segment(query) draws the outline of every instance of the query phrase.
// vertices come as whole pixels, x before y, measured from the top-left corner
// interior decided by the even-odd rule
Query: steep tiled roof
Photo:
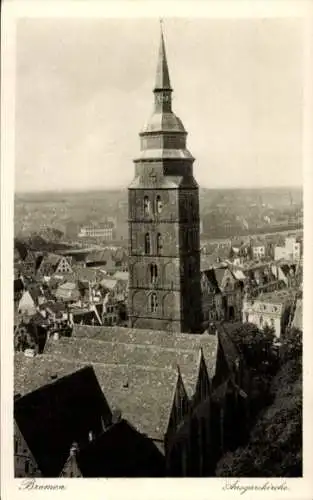
[[[114,289],[117,285],[117,280],[115,279],[106,278],[102,279],[100,283],[103,287],[108,289],[110,290]]]
[[[36,358],[45,361],[43,355],[32,359],[35,363],[28,363],[31,359],[21,353],[15,357],[16,376],[28,378],[28,368],[32,372],[32,376],[41,381],[37,386],[37,390],[16,399],[14,403],[14,418],[44,477],[58,477],[67,459],[71,444],[75,441],[84,443],[88,441],[89,430],[101,434],[103,421],[109,423],[111,419],[111,411],[100,388],[92,367],[86,367],[80,371],[72,370],[71,374],[52,383],[51,375],[58,372],[50,372],[46,378],[36,377]],[[31,389],[35,389],[36,383]]]
[[[67,282],[62,284],[57,288],[57,289],[55,293],[56,298],[62,300],[67,300],[74,301],[79,300],[80,296],[80,293],[75,283]]]
[[[197,382],[199,347],[202,346],[210,377],[214,375],[217,350],[217,338],[213,336],[180,334],[173,336],[171,333],[133,330],[118,328],[89,327],[89,331],[102,331],[102,340],[93,340],[86,338],[63,338],[58,341],[50,341],[44,355],[33,358],[29,364],[27,359],[16,359],[17,366],[15,376],[16,391],[23,393],[26,387],[34,387],[46,382],[48,375],[55,372],[63,375],[87,364],[93,365],[100,384],[111,407],[121,408],[124,417],[141,432],[145,433],[154,438],[163,439],[167,426],[177,380],[177,365],[179,365],[186,389],[190,397],[193,393]],[[76,327],[75,330],[82,329],[88,330],[88,327]],[[116,334],[120,329],[120,335]],[[107,340],[103,340],[106,335]],[[27,369],[23,368],[27,364]]]
[[[60,255],[51,253],[50,253],[43,255],[42,259],[40,262],[38,270],[39,271],[45,274],[49,274],[53,273],[56,269],[59,263],[62,258]]]
[[[123,419],[112,426],[98,438],[79,451],[77,455],[77,462],[84,477],[164,477],[165,469],[164,457],[160,452],[152,441],[137,432],[130,424]]]

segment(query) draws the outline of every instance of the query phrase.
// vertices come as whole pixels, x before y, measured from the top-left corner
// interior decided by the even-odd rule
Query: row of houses
[[[301,236],[296,237],[292,236],[288,237],[284,240],[280,237],[269,237],[257,240],[248,239],[248,241],[237,244],[233,244],[230,249],[230,256],[234,263],[241,264],[248,260],[260,261],[265,260],[272,260],[276,261],[285,260],[296,263],[300,261],[303,253],[303,240]]]
[[[97,268],[102,270],[103,272],[111,275],[117,272],[127,272],[128,268],[128,257],[126,249],[115,247],[110,248],[98,249],[80,249],[64,250],[59,253],[42,252],[29,250],[22,252],[16,247],[14,251],[14,268],[15,276],[21,274],[26,277],[40,279],[49,278],[55,275],[70,273],[75,269],[77,271],[83,268]]]
[[[202,307],[203,323],[204,328],[214,329],[216,323],[238,321],[254,323],[261,328],[268,326],[274,329],[276,336],[280,337],[287,325],[290,318],[290,314],[295,298],[301,296],[301,283],[302,277],[299,273],[298,266],[289,263],[279,264],[275,263],[265,264],[254,264],[244,267],[232,266],[228,264],[219,264],[201,272]]]

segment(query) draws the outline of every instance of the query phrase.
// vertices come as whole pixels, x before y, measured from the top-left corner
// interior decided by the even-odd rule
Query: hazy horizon
[[[19,191],[15,190],[15,195],[24,194],[57,193],[87,193],[91,192],[114,191],[127,191],[127,186],[113,186],[108,188],[104,187],[96,187],[84,189],[85,188],[69,189],[71,188],[62,189],[62,188],[51,190],[52,189],[32,190]],[[214,191],[223,190],[299,190],[303,191],[303,185],[263,186],[226,186],[208,187],[199,185],[199,190],[210,190]]]
[[[134,175],[133,160],[139,152],[139,132],[151,114],[153,107],[153,90],[159,41],[159,24],[157,19],[24,19],[17,22],[16,91],[16,142],[15,185],[17,193],[67,191],[119,190],[128,187]],[[252,189],[274,187],[302,187],[302,106],[303,78],[302,69],[303,43],[301,19],[164,19],[165,40],[172,86],[174,90],[173,110],[182,120],[188,133],[187,146],[195,158],[194,173],[200,187],[208,189]]]

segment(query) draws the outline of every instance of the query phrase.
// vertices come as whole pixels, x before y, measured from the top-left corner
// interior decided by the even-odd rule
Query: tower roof
[[[159,54],[157,66],[156,79],[155,84],[154,91],[163,90],[172,90],[170,82],[169,72],[168,67],[165,47],[164,38],[162,27],[162,21],[160,24],[160,41]]]

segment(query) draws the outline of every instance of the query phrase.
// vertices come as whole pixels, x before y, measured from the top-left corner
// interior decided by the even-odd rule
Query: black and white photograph
[[[10,319],[13,328],[4,335],[12,350],[13,373],[11,429],[12,455],[4,457],[13,464],[13,477],[26,487],[48,477],[50,481],[81,478],[222,478],[267,478],[265,484],[274,479],[303,478],[303,432],[304,243],[304,151],[305,26],[304,17],[174,17],[161,14],[147,17],[20,16],[15,27],[14,147],[12,251],[11,274],[12,303]]]

